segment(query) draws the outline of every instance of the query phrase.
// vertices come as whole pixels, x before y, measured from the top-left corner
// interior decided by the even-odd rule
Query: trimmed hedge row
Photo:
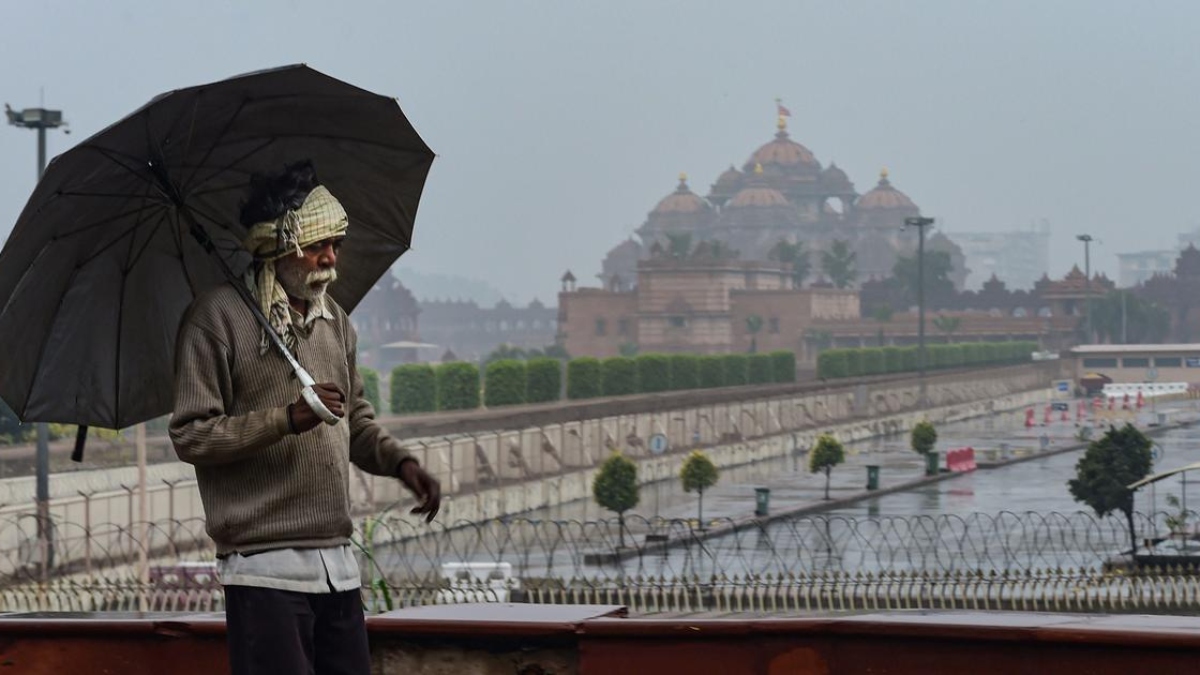
[[[847,348],[826,349],[817,356],[817,373],[820,378],[832,379],[914,371],[919,369],[919,351],[917,346],[899,347]],[[1037,343],[1032,341],[1014,341],[1010,342],[995,342],[932,344],[926,346],[927,368],[931,370],[967,366],[1009,364],[1027,362],[1031,359],[1031,354],[1038,349]]]
[[[364,397],[371,404],[377,415],[381,413],[381,403],[379,385],[379,376],[376,370],[363,366],[358,366],[357,369],[363,385]]]
[[[572,400],[704,388],[794,382],[796,377],[795,356],[792,352],[778,351],[764,354],[730,354],[708,355],[682,354],[645,354],[634,357],[576,358],[566,363],[566,396]],[[400,414],[477,408],[480,404],[480,390],[487,407],[556,401],[561,397],[563,372],[561,362],[553,357],[527,360],[501,359],[488,364],[482,377],[478,366],[463,362],[446,363],[435,367],[428,364],[409,364],[396,367],[391,376],[391,413]]]

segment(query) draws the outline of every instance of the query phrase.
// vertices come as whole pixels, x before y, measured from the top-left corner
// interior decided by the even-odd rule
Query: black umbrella
[[[240,278],[250,260],[239,244],[246,231],[236,221],[250,174],[277,171],[295,160],[311,158],[322,181],[347,209],[351,225],[339,260],[339,278],[329,292],[349,312],[410,245],[418,202],[434,156],[392,98],[368,92],[299,64],[166,93],[52,161],[22,213],[0,255],[0,395],[22,420],[121,428],[168,413],[171,409],[174,347],[179,320],[194,297],[215,284]]]

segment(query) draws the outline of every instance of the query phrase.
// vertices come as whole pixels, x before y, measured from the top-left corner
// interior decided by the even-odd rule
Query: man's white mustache
[[[317,270],[309,273],[306,278],[306,284],[313,285],[324,283],[331,283],[337,280],[337,273],[335,269],[326,269],[324,270]]]

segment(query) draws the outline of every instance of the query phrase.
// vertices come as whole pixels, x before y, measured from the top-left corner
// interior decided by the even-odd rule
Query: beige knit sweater
[[[349,494],[349,461],[372,474],[394,477],[408,453],[374,420],[375,412],[363,395],[363,385],[356,366],[356,335],[344,311],[329,298],[325,299],[334,319],[317,319],[307,334],[299,331],[296,356],[318,382],[336,382],[347,394],[347,417],[334,426],[324,424],[297,436],[289,432],[286,407],[297,400],[301,389],[285,359],[274,349],[260,356],[260,329],[236,289],[224,284],[196,300],[184,317],[177,340],[174,412],[169,431],[179,459],[194,465],[207,521],[207,532],[216,543],[218,555],[286,548],[320,547],[347,544],[352,531]]]

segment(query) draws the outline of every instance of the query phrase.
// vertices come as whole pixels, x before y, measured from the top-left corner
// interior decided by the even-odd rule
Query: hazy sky
[[[298,61],[371,90],[394,95],[438,156],[417,219],[415,246],[402,265],[425,273],[458,274],[487,281],[518,303],[537,297],[552,303],[564,268],[591,284],[603,254],[636,228],[684,170],[701,195],[730,163],[739,165],[773,134],[776,96],[792,110],[791,133],[825,164],[835,159],[864,193],[887,165],[894,184],[953,231],[1013,229],[1046,219],[1052,226],[1051,272],[1059,275],[1083,257],[1074,235],[1087,230],[1102,241],[1093,248],[1094,265],[1115,277],[1117,252],[1171,247],[1178,232],[1200,225],[1200,197],[1196,196],[1200,133],[1200,2],[1004,1],[616,1],[336,2],[283,1],[46,0],[6,4],[0,26],[0,99],[20,108],[36,106],[43,87],[46,107],[63,109],[74,133],[51,135],[52,155],[126,114],[159,92]],[[0,234],[8,233],[35,182],[35,134],[7,126],[0,129]]]

